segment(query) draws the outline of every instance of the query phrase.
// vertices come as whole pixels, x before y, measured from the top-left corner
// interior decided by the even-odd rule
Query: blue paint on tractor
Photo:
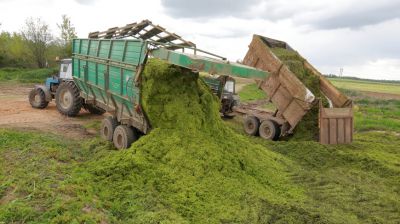
[[[45,83],[46,89],[47,87],[50,91],[52,85],[56,84],[56,85],[60,84],[60,81],[58,77],[51,77],[46,79],[46,85]]]

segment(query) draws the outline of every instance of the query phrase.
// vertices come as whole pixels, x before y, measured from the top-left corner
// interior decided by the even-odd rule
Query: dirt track
[[[38,130],[55,133],[71,138],[87,137],[96,134],[97,130],[87,129],[83,125],[96,121],[101,121],[103,116],[99,116],[93,115],[83,110],[81,112],[76,118],[71,118],[61,115],[57,110],[54,101],[49,103],[48,107],[41,110],[32,108],[29,103],[28,98],[28,94],[34,85],[20,84],[12,84],[0,83],[0,128],[9,127],[18,129],[33,130]]]

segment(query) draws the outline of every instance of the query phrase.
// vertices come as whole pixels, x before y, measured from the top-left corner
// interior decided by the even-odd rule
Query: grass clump
[[[316,98],[321,99],[324,106],[328,106],[328,102],[322,92],[320,88],[319,77],[315,75],[308,69],[304,65],[305,60],[300,54],[295,51],[290,50],[282,48],[271,48],[272,52],[294,73],[297,77],[315,96]],[[302,140],[314,140],[318,138],[319,131],[318,124],[318,114],[319,112],[318,105],[314,105],[311,109],[303,118],[299,124],[297,125],[293,139]]]

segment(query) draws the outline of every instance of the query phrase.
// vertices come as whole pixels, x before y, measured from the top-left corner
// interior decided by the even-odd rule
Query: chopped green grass
[[[151,133],[143,137],[129,150],[98,161],[93,173],[98,193],[103,201],[108,201],[111,209],[121,218],[129,222],[138,223],[158,223],[164,221],[175,223],[241,223],[246,222],[253,223],[261,219],[266,221],[276,219],[280,220],[313,219],[314,215],[302,209],[301,204],[304,198],[303,189],[290,185],[290,181],[287,177],[288,167],[292,166],[291,162],[268,150],[256,145],[252,146],[244,137],[235,133],[224,125],[219,115],[219,103],[198,75],[157,60],[149,61],[143,74],[142,105],[153,127]],[[108,186],[116,191],[106,191],[100,186]],[[273,211],[272,207],[280,209]],[[282,216],[282,211],[288,214]]]

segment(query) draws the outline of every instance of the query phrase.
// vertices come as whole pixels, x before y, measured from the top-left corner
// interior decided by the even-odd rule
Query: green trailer
[[[224,60],[169,50],[170,45],[166,46],[154,42],[137,39],[73,39],[72,71],[74,81],[65,85],[70,88],[64,88],[70,97],[67,103],[76,115],[77,109],[82,103],[94,105],[107,111],[111,115],[103,120],[101,128],[101,136],[105,139],[113,141],[116,148],[127,148],[142,134],[147,134],[151,129],[151,124],[146,117],[146,113],[141,106],[140,78],[148,57],[158,58],[173,64],[198,72],[206,72],[212,74],[229,75],[248,78],[257,78],[264,79],[268,76],[267,72],[243,65],[234,63]],[[193,50],[198,53],[204,52],[198,49]]]

